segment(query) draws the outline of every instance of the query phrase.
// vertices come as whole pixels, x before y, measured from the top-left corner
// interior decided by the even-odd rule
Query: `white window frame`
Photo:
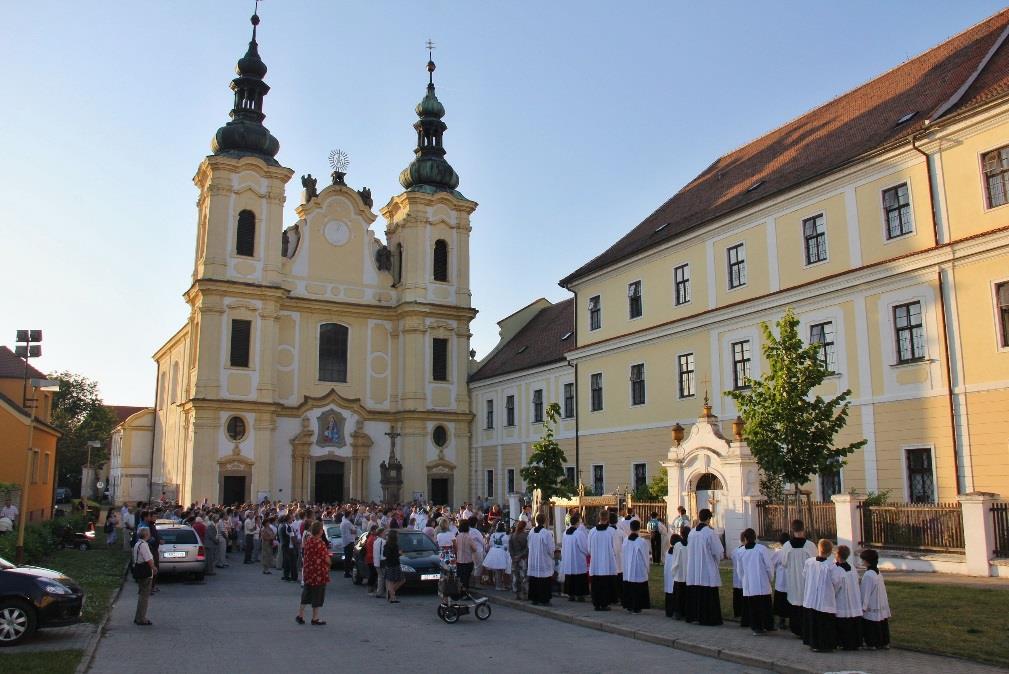
[[[589,297],[588,304],[588,313],[587,318],[588,328],[590,332],[601,330],[603,326],[602,317],[602,312],[601,293]],[[599,323],[597,327],[592,327],[592,301],[594,298],[597,302],[599,319]]]
[[[911,503],[910,486],[908,479],[908,450],[919,449],[927,449],[931,452],[932,478],[934,493],[933,503],[939,503],[939,484],[937,478],[937,457],[934,443],[925,442],[902,445],[900,450],[901,462],[901,477],[903,485],[904,499],[904,503]],[[955,480],[959,480],[959,476],[955,476]]]
[[[644,315],[643,296],[643,281],[640,279],[628,283],[628,320],[633,321],[642,319]],[[639,302],[640,312],[638,316],[630,316],[632,295],[631,294],[631,289],[636,283],[638,286],[638,292],[637,297]]]
[[[724,249],[726,254],[725,260],[726,262],[727,281],[726,292],[732,292],[747,287],[749,278],[747,250],[745,241],[739,241],[730,245],[726,245]],[[729,251],[741,246],[742,256],[743,274],[744,278],[743,282],[735,286],[731,285],[732,277],[732,267],[729,257]]]
[[[1002,329],[1000,321],[998,295],[997,290],[999,285],[1009,285],[1009,277],[1005,277],[1000,279],[996,279],[991,282],[992,306],[996,351],[1001,353],[1005,353],[1009,352],[1009,343],[1002,345]]]
[[[882,229],[883,245],[888,245],[900,241],[905,241],[912,238],[917,235],[917,231],[916,220],[914,210],[914,194],[912,188],[910,177],[905,176],[895,182],[879,189],[878,200]],[[889,237],[889,225],[883,199],[884,192],[897,188],[902,184],[906,184],[908,193],[908,202],[911,225],[911,231],[905,234],[892,238]]]
[[[646,366],[644,362],[630,364],[628,368],[629,379],[628,398],[630,407],[643,407],[647,402]],[[642,376],[641,380],[643,389],[643,401],[640,403],[634,403],[634,390],[633,369],[638,366],[641,367]]]
[[[641,459],[635,459],[630,462],[629,469],[629,488],[633,493],[637,488],[635,485],[635,474],[634,469],[636,465],[644,465],[645,469],[645,486],[647,486],[650,480],[650,477],[648,469],[648,461]]]
[[[691,271],[691,264],[688,262],[673,266],[673,281],[672,285],[673,291],[673,307],[679,307],[688,305],[692,302]],[[676,273],[679,268],[685,268],[685,273],[686,291],[687,299],[683,302],[678,302],[678,291]]]
[[[602,372],[589,373],[589,387],[590,391],[589,398],[589,408],[591,413],[603,412],[605,409],[605,395],[604,378]],[[599,408],[595,410],[593,397],[592,378],[596,375],[598,375],[600,379],[601,404]]]
[[[601,495],[604,493],[606,481],[605,477],[605,464],[591,464],[592,476],[592,485],[593,493],[597,496]],[[597,467],[602,469],[602,489],[600,493],[596,493],[595,476],[595,470]]]
[[[800,218],[800,235],[802,246],[802,256],[804,268],[810,268],[825,264],[830,261],[830,252],[828,226],[828,219],[825,211],[821,211],[815,214]],[[825,250],[825,257],[821,260],[813,262],[809,262],[807,258],[808,251],[806,247],[805,222],[817,218],[823,218]]]
[[[984,167],[984,155],[1007,146],[1009,143],[1004,143],[982,151],[977,154],[978,174],[981,180],[981,204],[983,213],[993,211],[1009,206],[1009,198],[1005,204],[997,206],[990,206],[987,179]]]
[[[684,400],[696,398],[697,394],[697,373],[698,375],[697,364],[696,351],[685,351],[676,354],[676,376],[675,387],[678,400]],[[680,358],[688,355],[693,357],[693,392],[688,395],[681,395],[681,381]]]

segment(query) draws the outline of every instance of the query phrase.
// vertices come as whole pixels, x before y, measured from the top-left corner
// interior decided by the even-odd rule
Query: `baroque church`
[[[339,164],[322,190],[311,175],[303,176],[297,223],[284,226],[286,187],[295,172],[277,161],[280,143],[263,124],[267,66],[259,56],[256,34],[259,18],[254,14],[251,40],[230,85],[235,97],[229,121],[216,132],[193,180],[199,192],[193,277],[184,297],[190,309],[188,321],[155,354],[157,381],[150,494],[179,500],[225,502],[294,498],[318,501],[422,498],[455,504],[466,498],[471,419],[467,381],[470,323],[474,316],[469,285],[470,216],[478,205],[458,192],[459,177],[445,159],[443,106],[435,94],[433,61],[429,59],[427,91],[417,108],[415,158],[399,177],[404,190],[378,209],[385,221],[385,244],[374,233],[375,214],[370,190],[349,187]]]

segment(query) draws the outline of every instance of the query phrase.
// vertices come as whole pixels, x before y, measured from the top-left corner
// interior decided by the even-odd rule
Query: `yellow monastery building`
[[[460,502],[468,489],[471,420],[467,382],[471,308],[469,282],[470,215],[478,205],[457,192],[458,176],[443,157],[444,108],[435,95],[432,61],[427,92],[417,109],[415,160],[399,176],[405,190],[382,207],[387,246],[374,235],[371,191],[347,186],[338,160],[330,184],[318,190],[313,177],[304,175],[297,222],[285,227],[283,215],[287,184],[295,172],[276,162],[279,143],[262,124],[266,66],[259,57],[254,16],[252,42],[237,66],[231,120],[217,132],[193,180],[198,188],[196,252],[192,280],[184,296],[190,308],[189,320],[153,355],[158,367],[149,495],[227,503],[274,498],[325,501],[423,496],[441,502]]]
[[[817,500],[850,490],[889,491],[891,501],[946,501],[971,490],[1009,494],[1009,44],[1009,11],[1004,11],[929,51],[720,158],[613,245],[559,282],[574,298],[553,307],[534,304],[502,322],[502,342],[471,376],[474,448],[471,494],[491,495],[500,502],[541,429],[534,410],[551,401],[572,406],[559,434],[581,481],[598,492],[642,485],[665,465],[670,468],[670,501],[697,504],[693,497],[726,499],[727,483],[743,481],[739,494],[755,494],[756,471],[732,478],[728,464],[738,465],[730,427],[738,409],[724,391],[746,387],[748,379],[763,374],[759,323],[775,321],[792,306],[809,341],[822,344],[824,360],[835,373],[822,387],[826,396],[851,388],[853,401],[848,427],[838,441],[869,440],[838,473],[821,476],[812,487]],[[694,467],[669,433],[677,422],[689,433],[705,419],[717,422],[696,432],[713,439]],[[714,417],[699,417],[705,392],[710,393]],[[573,303],[571,320],[558,307]]]

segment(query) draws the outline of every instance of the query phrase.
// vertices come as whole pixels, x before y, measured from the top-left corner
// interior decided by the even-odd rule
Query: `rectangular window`
[[[643,463],[635,463],[633,466],[633,490],[636,492],[646,487],[647,487],[647,464]]]
[[[695,395],[695,365],[693,353],[678,355],[679,398],[683,398],[690,397]]]
[[[573,418],[575,415],[575,388],[573,383],[565,383],[563,388],[564,394],[564,418]]]
[[[644,364],[636,364],[631,366],[630,372],[631,390],[631,405],[644,405],[646,400],[645,377],[645,368]]]
[[[891,240],[914,232],[909,201],[909,195],[907,183],[903,184],[884,190],[882,196],[886,227],[887,239]]]
[[[589,330],[598,330],[601,326],[601,299],[599,295],[590,297],[588,302],[589,316]]]
[[[565,478],[567,482],[571,485],[576,485],[576,472],[574,466],[565,466]]]
[[[819,357],[822,364],[829,372],[836,372],[836,356],[834,331],[832,322],[824,322],[811,325],[809,343],[820,345],[820,352]]]
[[[684,264],[674,268],[675,304],[680,305],[690,302],[691,297],[690,288],[690,275],[689,264]]]
[[[827,260],[827,238],[825,226],[825,218],[823,214],[804,219],[802,223],[805,246],[805,256],[807,265],[821,262]]]
[[[51,456],[49,452],[45,452],[43,457],[42,478],[43,483],[49,483],[50,461]]]
[[[514,468],[509,468],[506,472],[507,489],[508,493],[513,493],[516,491],[515,486],[515,477],[516,473]]]
[[[751,352],[749,339],[744,341],[734,342],[731,345],[733,365],[733,387],[738,390],[750,387],[748,382],[751,372]]]
[[[595,373],[590,376],[590,390],[591,394],[590,399],[590,405],[591,411],[599,411],[603,409],[602,373]]]
[[[235,367],[249,367],[250,357],[251,321],[243,319],[232,319],[231,324],[230,351],[230,366]]]
[[[740,287],[746,284],[745,244],[741,243],[727,249],[728,269],[728,285],[729,289]]]
[[[537,389],[533,391],[533,423],[542,423],[544,419],[543,396],[543,389]]]
[[[895,333],[898,363],[905,363],[923,359],[925,355],[924,333],[920,301],[894,306],[894,315]]]
[[[319,334],[319,380],[331,382],[347,382],[348,347],[349,329],[345,326],[333,323],[328,323],[320,325]]]
[[[1001,348],[1009,348],[1009,282],[996,284],[995,290],[996,292],[997,318],[999,328],[1000,344]]]
[[[515,426],[515,395],[508,395],[506,398],[506,426],[512,427]]]
[[[911,503],[930,503],[935,502],[935,492],[932,467],[932,456],[930,448],[916,448],[906,450],[906,455],[908,490],[909,499]]]
[[[486,472],[486,486],[485,486],[487,498],[494,498],[494,469],[487,469]]]
[[[605,494],[604,465],[593,465],[592,469],[593,471],[593,493],[598,496]]]
[[[992,208],[1009,203],[1009,145],[984,154],[982,161],[985,178],[988,207]]]
[[[634,319],[642,316],[642,282],[639,280],[628,284],[628,302],[629,318]]]
[[[486,422],[485,429],[494,429],[494,401],[490,399],[486,401]]]
[[[446,338],[433,338],[432,343],[432,379],[435,381],[448,381],[448,348],[449,340]]]

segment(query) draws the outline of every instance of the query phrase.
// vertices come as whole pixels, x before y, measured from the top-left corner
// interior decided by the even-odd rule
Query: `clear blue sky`
[[[589,0],[554,2],[438,2],[265,0],[261,8],[260,51],[269,68],[266,124],[282,143],[278,160],[300,174],[328,175],[327,154],[337,146],[350,154],[349,185],[371,187],[378,207],[399,191],[398,174],[412,159],[414,106],[424,94],[427,38],[435,40],[438,95],[447,108],[445,144],[466,196],[481,203],[472,223],[472,285],[477,309],[472,346],[483,356],[497,341],[496,321],[537,297],[564,299],[557,280],[606,248],[720,155],[995,14],[1001,3],[983,0],[889,2],[621,2]],[[0,28],[0,58],[5,65],[0,102],[0,259],[5,291],[0,302],[0,343],[11,345],[18,327],[45,330],[44,356],[34,364],[45,371],[69,369],[97,379],[110,404],[152,404],[154,384],[153,352],[184,323],[188,309],[180,295],[189,285],[195,241],[196,191],[191,181],[215,130],[226,120],[232,97],[227,87],[248,40],[252,0],[59,2],[7,0]],[[301,186],[296,176],[289,185],[286,224],[292,224]]]

